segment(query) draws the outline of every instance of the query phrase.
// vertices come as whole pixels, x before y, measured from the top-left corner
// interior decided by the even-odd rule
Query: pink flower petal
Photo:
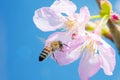
[[[60,25],[62,25],[64,21],[63,17],[62,19],[60,15],[59,17],[53,10],[48,7],[44,7],[42,8],[41,8],[35,11],[35,16],[34,14],[33,20],[36,25],[40,30],[45,31],[53,31],[57,29],[63,27]]]
[[[80,22],[84,22],[84,26],[88,23],[90,16],[90,14],[88,8],[85,6],[86,7],[82,7],[80,10],[80,14],[78,16],[78,21]]]
[[[115,52],[111,46],[109,45],[104,41],[102,41],[102,43],[98,45],[98,49],[100,53],[101,67],[101,69],[102,67],[106,75],[112,75],[112,73],[115,67],[116,62],[115,57]]]
[[[80,14],[78,14],[76,15],[78,23],[74,26],[78,26],[78,34],[84,33],[85,29],[85,25],[88,23],[90,16],[90,15],[89,11],[87,7],[82,7],[80,10]]]
[[[96,73],[100,68],[100,63],[98,54],[91,53],[90,54],[88,50],[87,52],[83,53],[83,55],[79,65],[79,73],[81,80],[89,80],[89,78],[93,76],[95,73],[96,75]]]
[[[67,44],[71,39],[71,34],[68,32],[56,32],[52,34],[51,34],[46,41],[46,45],[48,45],[50,42],[55,41],[61,41],[65,44]]]
[[[56,60],[60,65],[65,65],[69,64],[73,62],[79,58],[81,54],[81,47],[78,47],[78,43],[77,45],[74,45],[74,47],[70,46],[70,48],[66,46],[64,46],[63,51],[59,51],[55,54]]]
[[[113,48],[103,40],[102,41],[102,37],[101,39],[100,36],[94,34],[90,34],[90,37],[96,42],[99,54],[100,58],[101,69],[102,67],[106,75],[112,75],[112,73],[115,67],[116,62],[115,57],[115,52]]]
[[[59,0],[61,1],[56,0],[52,5],[51,8],[56,12],[60,13],[64,13],[68,15],[72,15],[74,12],[75,14],[75,12],[77,8],[75,4],[71,1],[67,0]]]

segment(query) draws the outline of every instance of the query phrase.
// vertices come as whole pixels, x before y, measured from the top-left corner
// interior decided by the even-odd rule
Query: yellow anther
[[[93,46],[93,42],[92,39],[89,43],[89,44],[86,45],[86,48],[90,51],[88,52],[92,53],[94,49]]]
[[[73,21],[69,19],[64,23],[68,26],[69,31],[70,30],[71,30],[74,25],[74,21]]]

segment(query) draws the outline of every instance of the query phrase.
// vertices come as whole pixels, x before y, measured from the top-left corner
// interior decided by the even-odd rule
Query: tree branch
[[[107,23],[108,27],[109,27],[110,31],[112,34],[113,39],[118,48],[118,49],[120,53],[120,27],[117,25],[116,25],[109,19]]]

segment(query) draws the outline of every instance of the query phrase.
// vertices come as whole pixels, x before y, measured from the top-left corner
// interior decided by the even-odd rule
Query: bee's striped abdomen
[[[51,52],[50,49],[46,48],[45,47],[39,57],[39,61],[43,61],[46,57],[47,59],[47,57],[50,53]]]

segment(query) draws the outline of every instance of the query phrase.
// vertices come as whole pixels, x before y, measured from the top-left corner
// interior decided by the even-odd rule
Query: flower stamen
[[[69,19],[65,22],[65,23],[68,28],[68,30],[71,30],[74,25],[74,21]]]

